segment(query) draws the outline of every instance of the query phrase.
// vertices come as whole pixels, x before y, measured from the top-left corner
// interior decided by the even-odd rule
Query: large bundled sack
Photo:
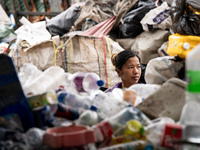
[[[185,103],[185,93],[187,82],[181,80],[177,78],[171,78],[165,82],[162,86],[148,97],[142,102],[138,105],[136,107],[149,117],[151,119],[153,119],[161,117],[167,117],[171,118],[176,121],[178,121],[180,117],[182,109]]]
[[[166,30],[157,29],[153,31],[146,31],[134,38],[128,38],[116,39],[115,41],[119,43],[119,45],[125,49],[126,50],[131,50],[139,55],[141,59],[141,63],[145,65],[152,59],[159,57],[158,49],[162,46],[162,44],[169,40],[168,39],[170,32]]]
[[[25,50],[22,43],[18,45],[18,49],[12,50],[9,55],[13,58],[15,64],[18,68],[23,66],[24,63],[33,63],[38,69],[43,70],[47,69],[51,66],[55,65],[59,66],[63,68],[67,71],[71,73],[80,72],[92,72],[97,73],[104,82],[106,87],[113,87],[116,83],[120,82],[120,79],[115,71],[115,69],[111,62],[110,58],[112,54],[124,50],[118,43],[113,41],[109,38],[100,38],[84,36],[80,36],[76,35],[71,37],[64,37],[67,39],[64,39],[65,43],[61,40],[56,42],[56,40],[51,40],[40,43],[33,46]],[[54,48],[55,45],[55,50]]]
[[[111,58],[112,53],[117,53],[124,50],[117,42],[113,41],[109,38],[105,37],[100,38],[85,36],[79,36],[77,35],[68,39],[66,42],[67,51],[66,52],[67,70],[72,73],[79,72],[77,71],[84,72],[93,72],[99,75],[100,78],[105,82],[104,86],[107,87],[111,87],[115,85],[116,83],[120,82],[120,79],[115,71],[114,65],[113,67],[110,57]]]
[[[172,3],[171,8],[171,12],[170,12],[172,19],[172,30],[176,33],[178,33],[184,35],[195,35],[199,36],[200,34],[200,5],[199,1],[195,0],[174,0]]]
[[[157,29],[159,30],[151,31],[147,31],[142,33],[136,37],[134,43],[132,45],[131,50],[135,52],[139,55],[141,59],[141,63],[143,64],[147,64],[151,59],[156,58],[159,56],[157,52],[161,45],[166,41],[167,41],[170,34],[170,32],[166,30]]]
[[[170,8],[167,4],[167,2],[163,2],[162,5],[155,8],[149,11],[143,18],[140,23],[141,23],[144,31],[151,31],[157,29],[170,29],[170,28],[172,24],[170,13]]]
[[[151,60],[150,60],[146,67],[145,74],[145,79],[146,83],[151,84],[158,84],[160,85],[167,81],[169,79],[173,77],[182,78],[184,78],[179,75],[179,73],[182,71],[181,75],[185,75],[183,74],[184,68],[184,62],[180,60],[175,60],[177,59],[173,56],[165,56],[161,57],[155,58]]]
[[[18,68],[22,67],[24,63],[30,63],[34,64],[37,68],[41,70],[45,70],[51,66],[55,65],[54,64],[55,50],[54,52],[53,42],[52,40],[49,40],[36,44],[32,46],[28,46],[28,43],[25,41],[20,41],[16,48],[11,50],[9,54],[10,58],[11,56],[17,68]],[[57,65],[61,67],[62,63],[58,61]]]

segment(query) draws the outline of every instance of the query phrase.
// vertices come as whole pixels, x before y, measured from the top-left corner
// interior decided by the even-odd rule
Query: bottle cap
[[[125,133],[128,134],[136,133],[140,133],[140,130],[142,126],[140,122],[136,120],[131,120],[127,122],[126,125],[126,129]]]
[[[186,50],[190,48],[190,44],[186,42],[183,44],[183,48]]]
[[[104,85],[104,81],[102,80],[98,80],[97,83],[98,86],[103,86]]]
[[[92,105],[90,109],[94,111],[97,111],[97,107],[96,107]]]

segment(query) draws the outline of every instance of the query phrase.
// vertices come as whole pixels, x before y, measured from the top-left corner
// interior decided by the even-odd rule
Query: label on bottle
[[[85,73],[80,73],[75,77],[74,82],[75,86],[77,91],[80,92],[85,92],[84,88],[83,87],[83,79],[85,75]]]
[[[175,146],[179,146],[175,144],[174,145],[173,140],[180,140],[182,137],[182,125],[175,124],[171,124],[167,123],[166,122],[165,127],[162,140],[161,142],[161,146],[163,147],[170,148],[174,148]]]
[[[104,139],[111,137],[113,135],[113,131],[111,126],[107,121],[103,121],[103,122],[98,123],[96,127],[100,129],[100,130],[103,135]]]
[[[194,70],[187,70],[186,72],[188,84],[187,89],[189,92],[195,92],[200,93],[200,71]]]
[[[57,103],[57,99],[56,95],[54,91],[49,91],[47,92],[39,95],[35,95],[27,98],[29,104],[31,109],[38,107],[42,107],[41,108],[44,106],[49,104],[52,105],[56,103]]]

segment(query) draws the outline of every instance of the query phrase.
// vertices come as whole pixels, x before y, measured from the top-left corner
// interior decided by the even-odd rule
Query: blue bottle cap
[[[104,81],[102,80],[98,80],[97,83],[98,86],[103,86],[104,85]]]
[[[154,149],[152,145],[146,145],[145,150],[153,150]]]
[[[92,105],[90,109],[94,111],[97,111],[97,107],[96,107]]]

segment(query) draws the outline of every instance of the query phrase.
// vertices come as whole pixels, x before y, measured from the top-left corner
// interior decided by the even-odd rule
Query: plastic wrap
[[[194,0],[174,0],[171,6],[171,9],[170,14],[172,18],[172,30],[176,33],[178,33],[184,35],[200,35],[200,4],[198,1]]]
[[[78,14],[80,10],[80,7],[78,6],[72,6],[66,10],[58,15],[54,17],[50,20],[47,23],[46,27],[48,31],[49,31],[51,35],[56,36],[54,35],[59,35],[61,36],[69,31],[78,17]]]
[[[144,31],[140,22],[145,15],[147,13],[152,9],[156,7],[155,5],[155,1],[153,0],[139,0],[128,13],[124,15],[123,20],[123,24],[120,25],[120,29],[122,33],[122,37],[125,38],[133,38],[135,37]]]

